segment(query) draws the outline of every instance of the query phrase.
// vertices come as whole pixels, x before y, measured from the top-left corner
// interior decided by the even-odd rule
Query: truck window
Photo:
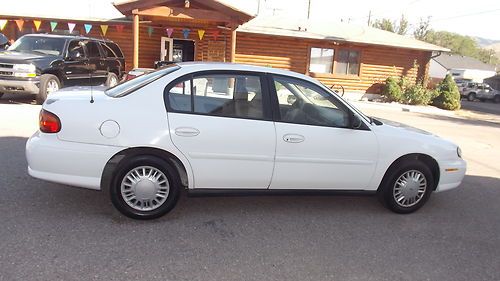
[[[116,55],[117,57],[121,58],[125,57],[124,56],[121,50],[118,45],[112,42],[106,42],[105,44],[111,48]]]
[[[88,41],[86,44],[88,55],[89,58],[97,58],[101,57],[99,50],[99,48],[97,44],[97,42],[93,41]]]
[[[107,44],[103,43],[101,43],[102,49],[104,52],[104,56],[107,58],[116,58],[117,56],[114,52]]]
[[[65,44],[65,40],[60,38],[51,38],[39,36],[24,36],[19,39],[10,47],[9,46],[9,51],[20,52],[27,52],[40,53],[48,55],[53,55],[57,56],[61,55],[64,49]]]
[[[68,47],[68,56],[73,57],[81,57],[81,58],[85,57],[85,54],[83,44],[82,45],[81,41],[75,40],[73,41],[71,41]],[[80,55],[77,55],[78,54]]]

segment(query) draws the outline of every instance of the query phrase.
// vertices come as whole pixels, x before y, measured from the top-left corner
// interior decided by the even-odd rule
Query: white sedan
[[[376,194],[389,209],[398,213],[410,213],[424,205],[433,191],[442,191],[460,186],[466,170],[466,164],[457,145],[425,132],[398,125],[390,125],[366,116],[316,80],[300,74],[276,69],[224,63],[181,63],[138,77],[107,90],[66,89],[50,95],[40,112],[40,130],[29,139],[26,146],[29,174],[36,178],[59,183],[109,192],[114,207],[131,218],[148,219],[162,216],[174,207],[183,188],[191,194],[277,193],[304,192],[312,193],[343,192],[363,192]]]

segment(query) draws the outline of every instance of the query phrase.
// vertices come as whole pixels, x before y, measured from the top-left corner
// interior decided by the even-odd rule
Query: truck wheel
[[[500,95],[495,95],[493,99],[493,102],[496,103],[500,103]],[[1,94],[0,96],[1,98]]]
[[[118,83],[118,77],[115,73],[111,72],[110,72],[107,77],[105,85],[107,87],[113,87],[117,85]]]
[[[37,104],[43,104],[43,103],[47,98],[48,94],[49,94],[58,90],[62,87],[60,81],[57,76],[50,74],[42,74],[40,78],[40,88],[39,93],[36,98]]]
[[[469,93],[467,97],[468,101],[474,101],[476,97],[476,94],[474,93]]]

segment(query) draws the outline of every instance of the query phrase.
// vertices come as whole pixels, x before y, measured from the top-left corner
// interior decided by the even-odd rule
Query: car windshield
[[[65,42],[66,40],[62,38],[51,38],[35,36],[24,36],[19,39],[8,49],[9,51],[24,52],[32,52],[58,56],[62,54],[64,49]]]
[[[117,98],[125,96],[146,85],[168,74],[181,68],[177,65],[173,64],[168,66],[152,72],[145,74],[139,76],[135,78],[119,84],[105,91],[106,95]]]

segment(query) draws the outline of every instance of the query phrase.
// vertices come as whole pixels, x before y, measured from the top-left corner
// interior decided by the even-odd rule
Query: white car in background
[[[464,177],[466,166],[458,146],[433,135],[409,127],[388,125],[364,115],[320,83],[307,76],[283,70],[244,65],[217,63],[180,63],[130,80],[105,91],[62,90],[50,96],[40,113],[40,130],[29,139],[26,146],[29,174],[39,179],[109,192],[114,206],[124,214],[132,218],[147,219],[159,217],[170,211],[176,204],[182,188],[193,194],[264,193],[304,192],[319,193],[341,191],[375,193],[390,210],[400,213],[410,213],[423,206],[433,191],[441,191],[457,187]]]

